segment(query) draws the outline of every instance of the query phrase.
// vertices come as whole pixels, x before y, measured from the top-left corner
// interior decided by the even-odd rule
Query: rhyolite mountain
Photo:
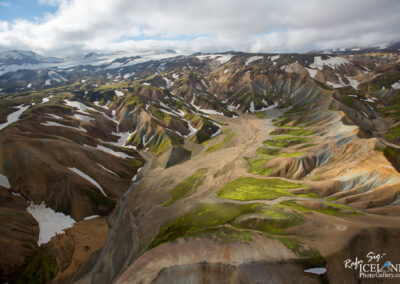
[[[400,262],[398,243],[400,239],[400,52],[394,48],[299,54],[252,54],[233,52],[214,54],[179,55],[171,51],[97,60],[101,55],[93,53],[73,64],[53,61],[51,66],[16,70],[0,75],[0,215],[1,281],[12,283],[152,283],[264,283],[283,283],[295,280],[301,283],[354,282],[359,280],[356,270],[344,269],[343,260],[364,257],[371,249],[387,254],[393,264]],[[46,239],[54,224],[43,224],[43,218],[72,218],[74,223]],[[309,273],[309,268],[316,268],[321,274]],[[10,61],[20,58],[1,56]]]

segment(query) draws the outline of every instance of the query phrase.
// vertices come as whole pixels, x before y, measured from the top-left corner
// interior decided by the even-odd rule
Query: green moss
[[[265,164],[269,159],[263,158],[245,158],[248,163],[250,168],[249,168],[248,172],[254,174],[266,176],[271,174],[277,169],[275,168],[267,168],[266,169]]]
[[[305,144],[299,147],[298,149],[303,149],[313,147],[319,145],[314,143],[308,143],[310,144]]]
[[[352,97],[350,97],[346,94],[345,93],[341,93],[340,95],[340,99],[343,103],[349,107],[356,109],[356,108],[351,98]]]
[[[153,116],[154,116],[166,125],[168,126],[171,121],[171,115],[168,114],[162,111],[161,111],[157,108],[150,105],[149,108],[149,110]]]
[[[255,112],[254,114],[257,118],[264,119],[268,118],[266,111],[262,111],[260,112]]]
[[[198,187],[202,185],[205,178],[205,174],[208,170],[204,168],[197,171],[191,176],[180,183],[175,187],[173,189],[169,190],[170,196],[171,194],[171,199],[167,201],[162,205],[165,206],[169,206],[176,202],[176,201],[184,198],[189,195],[194,193],[197,189]]]
[[[279,118],[273,120],[272,124],[278,127],[282,127],[286,125],[287,123],[291,121],[291,119],[286,116],[283,116]]]
[[[400,156],[400,151],[397,150],[391,147],[386,147],[383,151],[384,155],[391,163],[396,170],[400,172],[400,161],[399,154]]]
[[[163,153],[169,149],[172,144],[172,143],[168,136],[166,135],[164,135],[159,143],[154,144],[149,147],[149,150],[157,156],[161,155]]]
[[[249,231],[241,230],[236,230],[236,229],[224,226],[225,227],[213,228],[207,228],[196,233],[191,236],[195,237],[211,239],[222,244],[238,242],[247,243],[251,243],[253,233]]]
[[[279,129],[274,131],[269,134],[274,135],[284,134],[294,136],[306,136],[314,134],[315,132],[311,130],[307,130],[299,128],[286,128],[282,129]]]
[[[264,205],[259,207],[255,208],[254,212],[251,213],[238,218],[234,221],[233,225],[238,227],[256,230],[270,234],[280,234],[285,229],[293,226],[298,225],[304,222],[303,216],[299,214],[294,211],[285,210],[277,206],[273,205]]]
[[[304,152],[300,152],[284,153],[286,152],[278,153],[282,150],[278,149],[275,149],[267,148],[262,147],[262,148],[257,149],[257,153],[263,155],[267,156],[268,159],[270,159],[278,157],[296,157],[300,156],[304,154]]]
[[[321,179],[320,175],[316,174],[312,176],[314,177],[311,178],[312,181],[316,181],[321,180]]]
[[[202,236],[212,228],[217,228],[217,227],[231,222],[240,215],[251,212],[254,207],[259,206],[256,204],[239,205],[228,203],[220,203],[216,204],[202,204],[188,212],[184,216],[177,218],[170,223],[161,227],[158,236],[150,243],[149,247],[153,248],[163,243],[174,241],[182,237],[186,238],[189,237]]]
[[[324,258],[320,255],[319,251],[313,248],[306,247],[303,245],[298,241],[292,238],[279,238],[280,241],[288,248],[298,255],[302,257],[301,263],[306,267],[304,268],[319,267],[324,266],[326,262],[325,262]]]
[[[312,139],[303,137],[297,137],[281,135],[273,138],[269,140],[264,141],[263,143],[265,146],[282,147],[287,147],[304,143],[308,142]]]
[[[364,83],[360,85],[360,89],[371,92],[372,91],[378,91],[382,89],[382,87],[385,87],[385,89],[390,89],[392,84],[400,80],[400,73],[398,72],[393,72],[389,71],[391,72],[386,72],[375,77],[375,78],[368,82]]]
[[[82,193],[87,196],[89,200],[95,208],[101,211],[109,212],[114,208],[115,204],[116,203],[112,200],[111,200],[106,197],[101,193],[95,190],[83,190]]]
[[[221,198],[246,201],[251,200],[260,200],[258,199],[272,200],[282,196],[289,196],[294,195],[286,190],[291,189],[303,188],[308,187],[302,184],[297,184],[289,182],[279,179],[259,179],[243,177],[235,180],[224,185],[222,189],[218,192],[217,196]]]
[[[126,163],[129,169],[133,172],[133,171],[137,171],[138,169],[144,165],[144,161],[141,159],[126,159]]]
[[[221,142],[210,147],[206,150],[207,153],[211,153],[216,151],[220,149],[224,146],[231,141],[236,134],[235,133],[230,130],[232,129],[227,129],[223,131],[223,133],[225,136],[222,142]]]
[[[56,276],[57,272],[57,264],[55,259],[47,254],[47,253],[43,251],[39,251],[33,258],[25,267],[19,276],[14,283],[19,284],[27,284],[25,283],[34,284],[41,284],[48,283]]]
[[[301,211],[307,212],[311,212],[313,211],[328,215],[340,217],[352,215],[359,215],[362,214],[358,212],[351,208],[347,206],[334,203],[330,202],[323,202],[322,204],[322,208],[312,209],[305,206],[301,205],[294,201],[284,201],[280,203],[280,204],[286,207],[295,209]],[[348,212],[343,212],[343,210],[347,211]]]
[[[123,99],[124,102],[127,107],[130,106],[135,106],[142,107],[144,104],[141,97],[137,95],[133,94],[129,94],[131,95],[126,95]]]
[[[267,148],[261,147],[263,148],[258,148],[257,151],[258,154],[267,155],[278,155],[280,151],[280,149],[274,148]]]
[[[400,126],[395,126],[397,127],[393,127],[389,129],[388,133],[384,135],[385,138],[390,140],[395,139],[399,139],[400,137]]]
[[[280,206],[274,205],[266,205],[257,203],[240,205],[231,203],[217,203],[215,204],[202,204],[191,210],[183,216],[176,219],[161,227],[158,236],[151,242],[149,247],[153,248],[163,243],[177,240],[179,238],[187,238],[192,237],[207,238],[224,242],[250,242],[253,233],[274,234],[280,234],[287,228],[303,223],[303,217],[294,211],[285,209]]]
[[[111,84],[103,84],[96,88],[95,91],[113,91],[117,89],[125,89],[129,87],[130,82],[124,81],[120,82]]]

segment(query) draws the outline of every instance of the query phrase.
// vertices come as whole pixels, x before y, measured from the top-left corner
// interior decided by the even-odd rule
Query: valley
[[[0,217],[4,225],[0,232],[0,248],[7,253],[0,263],[1,282],[26,283],[35,279],[42,283],[259,283],[267,279],[271,283],[285,283],[296,279],[300,283],[350,283],[359,281],[357,270],[344,268],[344,260],[364,256],[371,251],[387,253],[392,263],[400,263],[398,248],[400,212],[400,143],[399,126],[400,52],[387,46],[381,50],[362,50],[328,54],[253,54],[230,52],[215,54],[181,55],[170,53],[112,59],[104,64],[67,66],[52,57],[51,62],[60,66],[17,70],[0,75]],[[55,234],[26,209],[41,204],[40,213],[50,219],[55,215],[67,224]],[[50,240],[41,239],[43,233],[51,236]]]

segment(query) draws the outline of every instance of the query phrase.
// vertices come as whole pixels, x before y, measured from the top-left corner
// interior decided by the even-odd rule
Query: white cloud
[[[397,26],[400,21],[400,0],[356,0],[352,1],[344,0],[329,1],[309,0],[283,0],[277,1],[255,0],[248,2],[237,0],[226,1],[205,0],[201,1],[193,0],[184,1],[140,0],[133,1],[125,0],[39,0],[43,4],[58,5],[56,14],[46,16],[37,22],[20,20],[10,23],[0,22],[0,49],[20,48],[33,50],[50,55],[65,55],[83,52],[87,50],[112,50],[119,49],[130,50],[171,48],[187,52],[236,50],[257,52],[304,51],[313,49],[361,46],[400,40],[400,31]]]

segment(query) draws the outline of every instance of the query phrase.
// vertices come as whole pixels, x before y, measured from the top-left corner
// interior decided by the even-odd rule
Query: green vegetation
[[[216,151],[220,149],[225,145],[231,141],[236,134],[230,129],[227,129],[223,131],[223,133],[225,136],[222,142],[221,142],[210,147],[205,151],[208,153],[210,153]]]
[[[351,215],[359,215],[362,214],[358,212],[351,208],[347,206],[330,202],[322,202],[321,204],[321,208],[313,209],[309,208],[305,206],[301,205],[294,201],[284,201],[280,203],[280,204],[286,207],[298,210],[299,211],[307,212],[311,212],[313,211],[328,215],[340,217]],[[345,212],[342,211],[345,210]]]
[[[192,237],[201,236],[211,228],[216,228],[220,226],[231,222],[239,216],[252,211],[254,207],[258,206],[258,204],[239,205],[228,203],[216,204],[203,204],[190,211],[183,216],[176,219],[172,222],[160,228],[159,235],[150,243],[149,247],[153,248],[163,243],[174,241],[181,237],[187,238]]]
[[[45,252],[41,250],[36,254],[33,258],[25,267],[22,272],[19,276],[14,283],[19,284],[27,284],[25,283],[34,284],[39,284],[50,283],[51,279],[55,277],[57,273],[57,265],[56,260]]]
[[[291,238],[279,238],[279,239],[284,245],[295,253],[303,258],[302,263],[305,267],[306,268],[316,267],[320,267],[325,265],[325,261],[323,257],[320,255],[319,251],[313,248],[310,248],[306,247],[296,240]]]
[[[117,89],[125,89],[129,87],[130,82],[126,81],[123,81],[119,82],[111,84],[103,84],[96,88],[95,91],[113,91]]]
[[[360,89],[371,92],[374,91],[378,91],[382,89],[382,87],[385,87],[385,89],[390,89],[392,84],[400,80],[400,73],[398,72],[386,72],[384,73],[379,75],[370,81],[362,84],[360,85]]]
[[[341,93],[340,95],[340,99],[343,103],[349,107],[356,109],[356,108],[351,98],[352,97],[350,97],[346,94],[345,93]]]
[[[258,118],[262,119],[266,119],[268,117],[266,111],[262,111],[258,112],[255,112],[254,115]]]
[[[213,228],[207,228],[195,233],[193,236],[200,238],[205,238],[220,242],[221,243],[231,243],[236,242],[249,243],[252,239],[252,233],[251,231],[239,230],[225,226],[221,226],[223,227]]]
[[[290,118],[285,115],[283,115],[283,116],[273,120],[272,124],[278,127],[282,127],[284,126],[291,121],[293,121]]]
[[[265,205],[257,203],[240,205],[229,203],[218,203],[216,204],[201,204],[184,215],[161,227],[158,236],[151,242],[149,247],[153,248],[163,243],[174,241],[180,238],[198,237],[211,239],[224,242],[250,242],[253,233],[274,234],[280,234],[284,229],[303,223],[303,217],[294,211],[286,209],[276,205]]]
[[[83,189],[81,192],[82,194],[87,196],[91,204],[97,209],[102,212],[108,213],[109,212],[113,209],[115,205],[114,201],[109,199],[97,190],[93,189]]]
[[[308,143],[310,144],[305,144],[299,147],[298,149],[303,149],[313,147],[319,145],[314,143]]]
[[[144,165],[144,161],[141,159],[127,159],[126,162],[130,170],[135,171]]]
[[[149,147],[149,150],[157,156],[158,156],[166,151],[172,144],[172,142],[168,135],[167,136],[166,134],[162,136],[161,141],[158,141],[154,144]]]
[[[123,97],[123,100],[125,104],[127,107],[131,106],[135,106],[142,107],[144,104],[141,97],[138,95],[134,94],[130,94]]]
[[[280,234],[285,229],[303,223],[304,220],[301,214],[299,214],[294,211],[289,211],[274,205],[269,206],[265,205],[258,208],[255,208],[254,212],[242,216],[237,218],[233,223],[234,226],[238,226],[242,228],[247,228],[271,234]]]
[[[258,148],[257,151],[258,154],[267,155],[274,155],[272,156],[278,155],[281,150],[282,149],[274,148],[267,148],[261,147],[263,148]]]
[[[310,141],[310,139],[309,138],[299,137],[295,137],[282,135],[273,138],[269,140],[264,141],[263,143],[265,146],[282,147],[287,147],[299,144],[305,143]]]
[[[259,154],[268,156],[268,158],[283,157],[296,157],[300,156],[304,154],[304,152],[300,152],[284,153],[286,152],[279,153],[280,151],[280,149],[268,148],[260,147],[262,148],[257,149],[257,153]]]
[[[316,174],[314,174],[311,179],[312,181],[316,181],[321,180],[321,179],[320,175]]]
[[[399,151],[391,147],[386,147],[383,151],[384,155],[391,163],[396,170],[400,172],[400,166]]]
[[[245,158],[248,163],[250,167],[251,168],[247,171],[250,173],[266,176],[271,174],[277,169],[273,168],[267,168],[264,166],[265,164],[269,159],[263,158]]]
[[[314,134],[315,132],[311,130],[307,130],[299,128],[283,128],[275,130],[269,134],[274,135],[284,134],[294,136],[306,136]]]
[[[395,139],[399,139],[400,137],[400,126],[395,126],[397,127],[393,127],[389,129],[388,133],[384,135],[385,138],[390,140]]]
[[[305,188],[308,186],[301,184],[297,184],[289,182],[279,179],[259,179],[244,177],[235,180],[224,185],[222,189],[218,192],[217,196],[220,198],[238,200],[244,201],[253,200],[265,199],[266,200],[272,200],[282,196],[289,196],[294,195],[286,190],[290,189]]]
[[[205,178],[205,174],[208,170],[204,168],[197,171],[191,176],[180,183],[172,189],[169,192],[171,196],[171,199],[167,201],[162,205],[165,206],[169,206],[176,202],[176,201],[184,198],[189,195],[194,193],[197,189],[197,188],[203,184]]]
[[[166,125],[168,126],[170,123],[172,119],[171,115],[168,114],[151,105],[149,107],[149,111],[150,111],[152,115],[158,119]]]

